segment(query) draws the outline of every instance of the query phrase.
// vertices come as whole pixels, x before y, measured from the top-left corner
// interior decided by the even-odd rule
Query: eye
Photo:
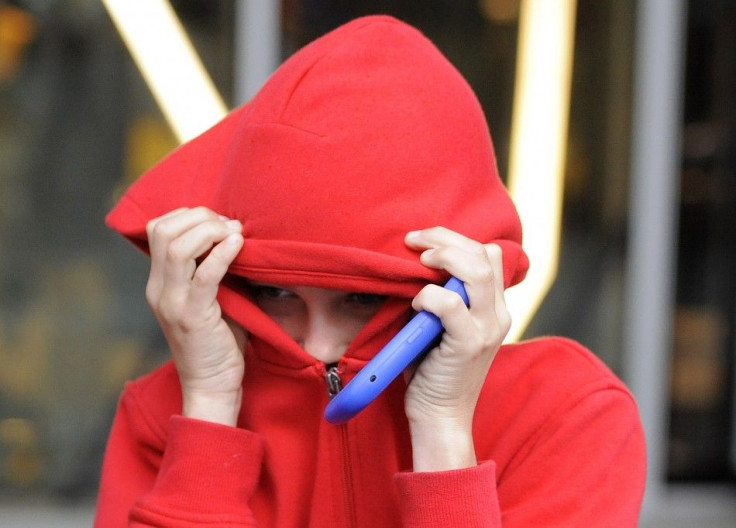
[[[250,284],[248,289],[255,300],[276,300],[293,298],[296,296],[292,291],[274,286],[255,284]]]
[[[374,294],[362,293],[353,293],[348,295],[347,299],[348,303],[356,305],[363,307],[377,307],[381,305],[386,298],[386,296]]]

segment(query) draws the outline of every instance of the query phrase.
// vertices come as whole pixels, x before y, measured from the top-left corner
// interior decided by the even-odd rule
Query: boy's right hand
[[[178,209],[150,221],[146,226],[151,256],[151,268],[146,290],[146,297],[168,341],[181,383],[183,402],[182,415],[190,417],[235,426],[240,408],[244,367],[243,351],[247,337],[243,329],[225,320],[216,297],[219,284],[243,245],[242,226],[238,220],[230,220],[204,207]]]

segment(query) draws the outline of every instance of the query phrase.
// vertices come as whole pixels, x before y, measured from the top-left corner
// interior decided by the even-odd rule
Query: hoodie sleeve
[[[501,527],[501,520],[496,489],[495,464],[491,460],[472,468],[440,472],[400,473],[395,478],[399,493],[404,528],[465,527]]]
[[[464,470],[430,473],[402,473],[396,477],[405,527],[468,526],[509,528],[534,526],[569,527],[605,526],[632,527],[637,526],[645,479],[645,443],[635,403],[627,392],[616,388],[586,387],[567,401],[542,425],[537,434],[527,440],[504,468],[496,468],[492,461]]]
[[[122,397],[113,425],[104,461],[95,524],[98,528],[224,526],[252,527],[256,525],[248,504],[258,481],[263,453],[261,438],[249,431],[176,416],[170,418],[167,438],[162,438],[130,392],[126,391]]]

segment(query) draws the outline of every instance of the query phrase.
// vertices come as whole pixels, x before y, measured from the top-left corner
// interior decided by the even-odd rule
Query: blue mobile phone
[[[443,328],[438,316],[422,310],[414,316],[381,351],[362,368],[356,375],[329,403],[325,411],[325,419],[334,424],[345,423],[361,411],[380,394],[383,390],[415,360],[434,346],[441,336]],[[453,276],[443,287],[459,294],[467,306],[469,301],[462,282]]]

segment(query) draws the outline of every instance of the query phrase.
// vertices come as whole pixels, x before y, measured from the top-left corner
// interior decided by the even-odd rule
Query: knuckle
[[[155,230],[155,228],[159,220],[157,219],[152,219],[147,222],[146,227],[146,232],[149,238],[151,238]]]
[[[417,310],[422,309],[427,303],[431,296],[429,290],[431,288],[431,284],[422,288],[416,295],[412,301],[412,307]]]
[[[494,331],[489,332],[480,344],[483,351],[494,350],[500,346],[503,337],[499,331],[494,330]]]
[[[513,321],[509,311],[503,308],[498,315],[498,320],[499,326],[504,336],[508,333],[511,327]]]
[[[502,250],[500,246],[496,244],[488,244],[484,246],[484,251],[488,259],[492,261],[500,261],[502,258]]]
[[[176,303],[166,302],[159,302],[156,311],[156,313],[161,319],[169,324],[176,324],[180,321],[181,317],[181,311]]]
[[[444,302],[444,306],[447,311],[456,311],[460,309],[465,309],[465,304],[463,300],[460,295],[454,292],[448,292],[449,294],[445,296]]]
[[[178,327],[185,333],[190,333],[196,331],[199,327],[199,318],[192,314],[188,313],[184,313],[179,316],[178,322]]]
[[[158,287],[150,281],[146,286],[145,293],[145,297],[147,302],[150,306],[155,308],[157,306],[159,298]]]
[[[473,275],[472,279],[476,282],[480,284],[485,284],[492,283],[495,279],[495,275],[493,269],[488,265],[481,265],[483,266],[478,266],[473,269]]]
[[[178,261],[182,260],[186,258],[184,242],[178,239],[171,242],[168,246],[166,250],[166,256],[167,260],[172,261]]]
[[[484,322],[481,327],[481,332],[485,337],[484,347],[498,347],[505,337],[509,330],[511,325],[511,316],[507,309],[503,308],[497,310],[495,316]]]
[[[487,328],[483,333],[485,337],[483,345],[485,349],[496,349],[500,346],[510,329],[511,323],[511,318],[505,310],[504,312],[497,314],[495,321],[489,324]]]
[[[168,228],[168,224],[164,221],[160,221],[154,220],[151,228],[151,232],[154,238],[167,239],[170,235],[170,229]]]
[[[472,244],[471,254],[477,259],[481,261],[485,261],[488,260],[489,256],[486,249],[483,245],[479,243]]]
[[[176,328],[185,333],[194,331],[201,326],[202,317],[200,313],[194,310],[188,305],[184,299],[177,301],[172,299],[167,302],[161,304],[159,308],[158,315],[168,325]]]
[[[205,287],[209,285],[218,280],[217,273],[213,270],[211,268],[200,266],[197,270],[192,279],[192,285],[195,287]]]
[[[468,344],[470,350],[474,351],[474,355],[479,355],[487,349],[488,345],[487,341],[480,333],[476,333],[469,339]]]
[[[215,215],[213,211],[210,209],[204,206],[197,206],[192,209],[192,210],[195,214],[206,216],[206,217],[213,216]]]

